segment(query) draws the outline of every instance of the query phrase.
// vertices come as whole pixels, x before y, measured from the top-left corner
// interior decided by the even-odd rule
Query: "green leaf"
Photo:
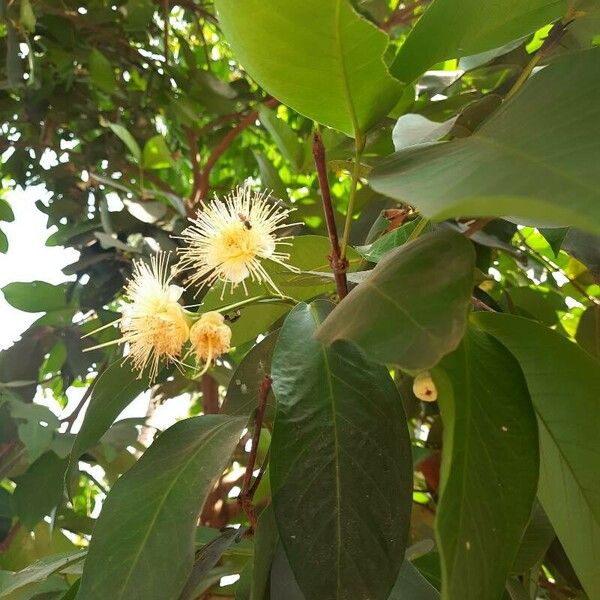
[[[268,335],[251,349],[246,355],[232,376],[228,386],[225,400],[220,411],[225,414],[250,416],[257,407],[259,387],[265,375],[270,373],[272,355],[279,332],[275,331]],[[271,394],[269,394],[269,407],[266,412],[272,412],[274,402]]]
[[[137,142],[130,132],[122,125],[115,123],[107,122],[106,124],[113,132],[126,146],[135,160],[138,164],[142,162],[142,152]]]
[[[58,457],[53,451],[44,454],[32,464],[24,474],[16,479],[17,486],[13,496],[15,511],[21,521],[30,531],[61,502],[63,495],[63,478],[67,465],[67,461]]]
[[[530,520],[521,540],[518,552],[511,571],[515,575],[521,575],[534,568],[538,565],[543,558],[550,545],[556,536],[551,524],[545,512],[539,502],[536,501],[532,513]]]
[[[95,380],[90,402],[80,429],[74,442],[70,460],[70,468],[77,463],[80,456],[95,445],[106,432],[117,417],[135,398],[149,387],[149,382],[146,373],[139,379],[134,373],[128,361],[118,360],[113,363]]]
[[[289,201],[288,192],[275,167],[267,157],[262,153],[257,151],[253,151],[253,154],[259,167],[259,169],[262,187],[270,191],[274,197],[282,200],[286,202]]]
[[[149,139],[144,146],[142,157],[142,166],[147,169],[161,169],[168,168],[173,166],[173,162],[170,151],[162,135],[156,135]]]
[[[5,254],[8,250],[8,239],[5,233],[1,230],[0,231],[0,253],[1,253]]]
[[[253,575],[252,579],[251,596],[252,600],[263,600],[269,597],[268,593],[271,573],[271,569],[275,554],[279,541],[278,531],[272,503],[261,513],[258,523],[254,542]]]
[[[366,260],[377,264],[387,253],[396,248],[403,245],[408,242],[409,238],[419,223],[421,219],[416,219],[406,223],[384,235],[369,246],[357,249]],[[423,230],[424,233],[431,231],[431,227],[428,223]]]
[[[117,86],[112,64],[99,50],[93,48],[89,55],[88,61],[89,75],[94,85],[100,90],[106,93],[111,94],[117,90]]]
[[[9,222],[14,222],[14,214],[12,209],[9,203],[4,199],[0,197],[0,221]]]
[[[594,304],[586,309],[581,316],[576,333],[576,339],[579,345],[598,360],[600,360],[600,305]]]
[[[476,323],[498,339],[513,353],[521,365],[537,415],[540,434],[540,480],[538,496],[588,596],[592,598],[600,596],[600,546],[600,479],[597,475],[598,457],[600,453],[600,412],[598,408],[598,391],[600,387],[600,370],[598,361],[576,345],[556,332],[527,319],[508,315],[475,313],[472,318]]]
[[[448,134],[456,122],[457,117],[453,117],[441,123],[432,121],[421,115],[417,114],[405,114],[399,118],[394,127],[392,134],[393,143],[396,151],[419,144],[436,141]]]
[[[387,254],[366,279],[359,285],[337,306],[318,331],[318,338],[327,344],[339,339],[351,340],[363,348],[373,360],[398,365],[407,370],[422,370],[434,366],[440,358],[457,347],[465,331],[472,287],[475,256],[472,244],[461,235],[451,231],[437,231],[421,237]]]
[[[382,58],[388,43],[388,37],[373,24],[358,15],[346,0],[307,0],[291,3],[287,0],[217,0],[215,4],[218,11],[220,25],[237,59],[257,82],[268,92],[284,103],[305,116],[350,135],[357,135],[365,132],[391,110],[402,92],[402,86],[390,76]]]
[[[438,591],[432,586],[408,560],[403,561],[399,574],[388,600],[439,600],[440,596]]]
[[[38,560],[24,569],[14,574],[11,581],[0,592],[0,598],[7,597],[14,592],[25,586],[45,580],[50,576],[82,560],[88,552],[85,550],[73,552],[66,552],[45,557]]]
[[[503,346],[488,334],[469,329],[459,349],[445,358],[433,375],[438,387],[438,399],[444,427],[444,448],[441,472],[441,493],[436,520],[436,532],[442,567],[442,600],[496,600],[500,598],[518,550],[518,545],[529,519],[537,487],[539,458],[535,416],[519,364]]]
[[[462,216],[511,216],[538,224],[575,225],[592,232],[600,230],[600,172],[597,168],[600,158],[600,145],[594,142],[600,137],[600,103],[589,101],[600,93],[600,47],[584,52],[573,53],[560,57],[531,78],[517,95],[503,104],[499,110],[470,137],[449,142],[442,142],[398,152],[373,170],[369,179],[370,185],[377,191],[415,206],[427,217],[437,220]]]
[[[274,510],[281,540],[299,585],[308,600],[327,598],[386,599],[397,577],[403,558],[409,525],[412,494],[412,464],[406,419],[397,390],[386,369],[368,361],[356,347],[342,341],[325,348],[312,335],[333,306],[321,299],[310,305],[298,304],[283,323],[273,357],[272,374],[277,410],[271,447],[270,471]]]
[[[36,17],[29,0],[20,0],[20,17],[19,19],[25,31],[32,33],[35,31],[36,23]]]
[[[284,121],[278,118],[276,112],[261,104],[258,110],[261,122],[273,139],[285,159],[289,162],[297,172],[302,168],[304,159],[304,148],[293,129]]]
[[[391,68],[392,74],[408,84],[434,64],[447,59],[463,57],[476,54],[502,46],[507,43],[532,33],[545,25],[562,17],[567,12],[567,0],[488,0],[483,11],[480,0],[434,0],[410,33],[397,55]]]
[[[150,447],[136,464],[115,483],[106,500],[94,531],[83,573],[78,597],[87,600],[143,598],[147,600],[161,600],[178,597],[191,571],[194,558],[194,539],[198,515],[205,499],[225,467],[247,421],[245,418],[216,415],[206,415],[180,421],[163,433]]]
[[[19,310],[33,313],[50,311],[65,308],[67,304],[66,297],[66,285],[55,285],[42,281],[33,281],[31,282],[13,282],[5,286],[2,290],[6,300],[10,305]]]

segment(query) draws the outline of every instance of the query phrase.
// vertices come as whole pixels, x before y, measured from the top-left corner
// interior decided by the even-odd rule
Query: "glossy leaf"
[[[532,33],[543,26],[564,16],[567,10],[567,0],[487,0],[484,11],[479,0],[434,0],[417,23],[402,46],[391,68],[392,74],[408,84],[436,63],[448,59],[473,55],[502,46],[507,43]]]
[[[45,312],[63,308],[67,305],[66,298],[66,285],[55,285],[42,281],[33,281],[31,282],[12,282],[5,286],[2,291],[7,302],[15,308],[22,311],[35,313],[38,312]]]
[[[412,464],[406,419],[397,390],[385,368],[368,361],[358,349],[343,341],[324,348],[312,335],[333,306],[327,301],[317,301],[310,305],[300,304],[288,315],[282,327],[273,357],[272,373],[277,409],[271,448],[270,474],[274,509],[280,537],[295,576],[307,600],[327,598],[386,600],[401,566],[409,526],[412,491]]]
[[[539,462],[536,423],[525,380],[516,360],[500,343],[486,333],[469,330],[458,350],[444,358],[434,376],[438,387],[438,399],[444,427],[444,440],[441,475],[442,483],[436,521],[436,532],[442,567],[442,600],[496,600],[501,597],[505,582],[515,560],[519,542],[528,523],[537,487]]]
[[[149,139],[144,146],[142,157],[142,167],[149,169],[161,169],[173,166],[173,162],[170,151],[166,144],[164,137],[161,135],[156,135]]]
[[[540,434],[540,475],[539,498],[589,597],[600,595],[600,572],[597,567],[600,562],[600,479],[597,475],[598,457],[600,453],[600,412],[598,408],[598,392],[600,388],[600,371],[598,361],[576,345],[556,332],[529,320],[509,315],[476,313],[473,317],[476,323],[498,339],[513,353],[521,365],[537,415]]]
[[[263,105],[259,107],[259,114],[261,122],[276,143],[282,154],[290,163],[295,170],[301,170],[304,155],[304,149],[295,131],[285,122],[277,117],[276,112]]]
[[[520,575],[536,567],[543,558],[550,545],[556,536],[551,524],[545,512],[537,500],[534,505],[531,517],[526,530],[523,535],[515,561],[512,568],[512,573],[516,575]]]
[[[510,216],[538,224],[575,225],[591,232],[600,231],[600,190],[597,165],[600,160],[600,146],[594,142],[600,135],[600,104],[588,100],[600,94],[600,47],[585,52],[573,53],[560,57],[531,78],[517,95],[507,102],[471,136],[464,139],[427,145],[397,153],[374,169],[369,179],[371,186],[377,191],[416,206],[425,216],[438,220],[461,216]]]
[[[192,568],[194,556],[194,536],[199,512],[216,479],[223,471],[246,423],[246,418],[207,415],[178,422],[159,437],[132,468],[116,482],[107,498],[94,532],[85,564],[78,596],[81,600],[103,600],[108,596],[115,600],[142,597],[146,600],[160,600],[177,597],[183,588]],[[127,537],[122,536],[122,531],[127,531]]]
[[[579,345],[600,361],[600,305],[595,304],[587,308],[585,312],[582,314],[577,328],[576,339]]]
[[[374,242],[369,246],[357,249],[365,259],[371,262],[377,263],[389,252],[394,249],[407,243],[411,235],[419,223],[420,219],[415,219],[385,234]],[[422,231],[425,233],[431,230],[431,226],[426,225]]]
[[[390,111],[402,92],[400,84],[391,77],[383,61],[383,56],[388,43],[387,36],[374,25],[357,14],[347,0],[308,0],[292,3],[285,0],[216,0],[220,25],[237,59],[267,92],[305,116],[350,135],[365,132]]]
[[[366,279],[351,292],[328,317],[318,331],[318,338],[327,344],[339,339],[351,340],[363,348],[374,360],[399,365],[406,370],[422,370],[434,366],[440,358],[457,347],[465,330],[472,286],[475,255],[471,243],[459,234],[449,231],[438,231],[426,235],[387,254]]]

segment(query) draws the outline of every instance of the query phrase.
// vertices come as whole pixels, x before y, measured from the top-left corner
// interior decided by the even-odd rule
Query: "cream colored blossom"
[[[429,372],[425,371],[418,374],[415,378],[413,384],[413,392],[417,398],[423,401],[430,402],[436,401],[438,395],[436,386]]]
[[[170,284],[171,280],[168,263],[168,254],[160,254],[152,257],[150,264],[135,260],[133,274],[125,289],[126,305],[123,310],[123,316],[120,322],[122,337],[119,341],[129,345],[129,357],[135,369],[141,374],[149,366],[150,381],[155,380],[161,360],[173,361],[181,354],[182,348],[189,335],[189,328],[184,311],[178,301],[183,292],[183,288]]]
[[[230,350],[230,345],[232,332],[228,325],[225,324],[223,315],[215,311],[212,311],[202,314],[199,320],[191,327],[189,336],[193,351],[199,361],[204,363],[202,373],[205,373],[214,359],[226,352]]]
[[[191,271],[188,281],[193,284],[212,285],[216,280],[230,285],[232,290],[241,283],[246,291],[246,280],[265,282],[279,294],[277,287],[261,262],[266,259],[295,270],[284,262],[289,259],[289,254],[278,250],[279,246],[289,244],[290,236],[278,237],[277,230],[286,226],[283,222],[291,211],[271,204],[269,192],[254,193],[246,183],[223,199],[216,198],[204,206],[181,235],[186,245],[181,250],[181,268]]]

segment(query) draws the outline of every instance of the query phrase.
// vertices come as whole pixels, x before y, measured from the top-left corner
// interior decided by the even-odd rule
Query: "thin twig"
[[[466,237],[470,237],[481,230],[493,220],[493,218],[487,218],[483,218],[477,219],[471,223],[468,227],[463,233]]]
[[[348,290],[346,274],[348,267],[348,261],[342,258],[332,202],[330,189],[328,179],[324,147],[320,133],[316,131],[313,137],[313,144],[312,148],[315,165],[320,186],[323,208],[331,249],[331,254],[329,260],[335,279],[338,296],[342,299],[348,294]]]
[[[192,128],[186,128],[185,131],[190,151],[190,158],[192,166],[192,171],[193,181],[192,190],[188,202],[188,206],[195,206],[200,202],[199,191],[202,176],[198,153],[198,134]]]
[[[401,9],[397,9],[389,18],[388,20],[381,24],[380,28],[387,32],[393,27],[397,25],[403,25],[409,23],[415,16],[415,10],[423,4],[427,0],[416,0],[413,3]]]
[[[242,488],[237,501],[246,514],[250,523],[250,528],[248,533],[253,533],[256,527],[257,521],[256,511],[252,501],[257,485],[251,486],[263,421],[268,398],[272,384],[272,380],[269,375],[265,375],[259,387],[258,404],[254,418],[254,430],[252,436],[251,447],[242,484]]]
[[[21,527],[21,523],[17,521],[11,528],[7,534],[4,538],[0,543],[0,553],[6,552],[9,548]]]
[[[200,178],[196,196],[199,203],[206,198],[208,193],[210,173],[220,158],[242,131],[254,123],[258,117],[258,110],[253,110],[240,120],[236,126],[225,134],[221,140],[213,150],[204,165]],[[278,105],[280,102],[273,98],[271,98],[265,102],[265,106],[272,108]],[[190,204],[188,207],[188,213],[193,214],[198,204]]]

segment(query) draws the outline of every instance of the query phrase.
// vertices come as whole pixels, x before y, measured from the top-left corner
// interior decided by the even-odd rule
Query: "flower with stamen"
[[[200,319],[190,328],[190,341],[194,352],[198,360],[204,362],[204,366],[201,374],[205,373],[213,360],[229,350],[232,332],[228,325],[225,324],[223,315],[215,311],[210,311],[201,315]]]
[[[151,258],[150,264],[135,260],[133,274],[125,289],[126,304],[120,324],[122,338],[118,341],[129,344],[129,357],[135,370],[139,372],[139,377],[148,365],[150,380],[155,380],[161,360],[172,361],[176,360],[189,336],[189,329],[184,310],[178,301],[183,292],[183,288],[171,284],[172,277],[169,272],[168,255],[160,254]]]
[[[277,237],[277,230],[287,226],[284,222],[290,210],[271,204],[269,192],[254,193],[247,183],[223,199],[215,198],[198,212],[195,219],[190,219],[191,223],[182,233],[181,237],[186,245],[181,250],[181,268],[192,272],[187,281],[192,284],[211,285],[217,280],[231,285],[231,291],[241,283],[246,291],[246,279],[260,283],[264,282],[281,295],[276,285],[261,263],[265,259],[275,262],[293,271],[298,270],[285,263],[290,255],[277,249],[280,245],[290,245],[290,236]]]

